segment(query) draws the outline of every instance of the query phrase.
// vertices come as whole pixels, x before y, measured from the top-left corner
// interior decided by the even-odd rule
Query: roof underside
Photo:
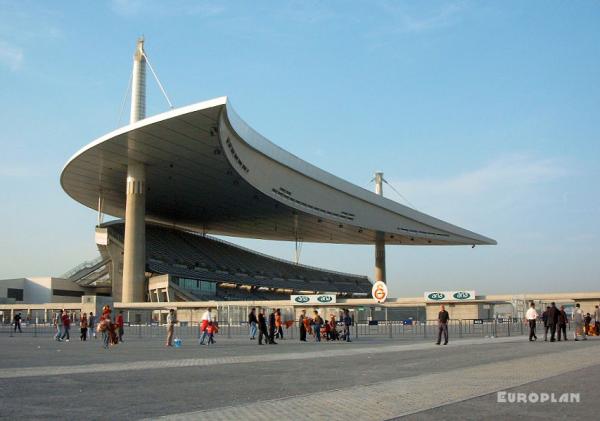
[[[97,209],[100,196],[103,203],[103,212],[120,218],[124,217],[127,164],[132,161],[144,163],[146,167],[146,220],[204,233],[275,240],[299,240],[310,242],[372,244],[377,231],[384,232],[387,244],[496,244],[493,240],[433,218],[346,182],[305,162],[274,145],[247,126],[233,111],[225,98],[219,98],[149,118],[106,135],[82,149],[66,164],[61,176],[62,188],[75,200],[93,209]]]

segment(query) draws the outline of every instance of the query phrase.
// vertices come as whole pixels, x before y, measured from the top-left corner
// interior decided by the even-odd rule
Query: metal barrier
[[[438,320],[416,321],[409,323],[402,321],[362,321],[354,322],[351,328],[354,338],[367,337],[418,339],[436,339],[438,334]],[[522,321],[515,319],[464,319],[462,320],[449,320],[448,325],[448,333],[450,338],[488,337],[503,337],[528,334],[529,327]],[[21,332],[15,331],[14,324],[0,324],[0,336],[10,336],[53,337],[56,333],[56,329],[51,323],[30,323],[22,322],[21,327]],[[147,324],[129,324],[125,323],[125,337],[150,338],[164,338],[166,334],[166,326],[157,323]],[[249,326],[247,322],[232,323],[225,321],[217,322],[219,327],[218,336],[230,338],[249,337]],[[198,339],[201,334],[198,323],[182,322],[176,326],[175,336],[185,339]],[[294,339],[298,337],[298,326],[296,322],[289,328],[283,328],[284,338]],[[79,338],[80,330],[78,323],[73,323],[69,334],[75,339]],[[543,332],[543,326],[540,322],[537,331],[539,337]],[[342,325],[338,322],[338,330],[343,330]],[[566,327],[570,331],[570,324]]]

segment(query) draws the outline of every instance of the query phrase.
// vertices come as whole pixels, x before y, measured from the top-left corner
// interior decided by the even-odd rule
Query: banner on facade
[[[307,305],[314,304],[318,305],[329,304],[336,304],[336,295],[332,294],[319,294],[317,295],[291,295],[290,298],[293,305]]]
[[[425,301],[432,302],[457,301],[466,301],[475,300],[475,291],[472,290],[468,291],[430,291],[424,293],[424,297]]]

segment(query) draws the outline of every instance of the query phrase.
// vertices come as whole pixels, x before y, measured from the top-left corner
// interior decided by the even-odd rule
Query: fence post
[[[459,320],[459,338],[462,338],[462,320]]]
[[[138,329],[138,337],[141,338],[142,336],[141,327],[141,323],[137,325]]]
[[[393,336],[392,331],[392,325],[390,321],[387,321],[388,325],[388,331],[390,340]]]
[[[34,323],[34,331],[33,336],[36,337],[37,337],[37,323],[38,322]]]
[[[525,322],[521,321],[520,326],[520,332],[522,336],[524,333],[524,329],[523,327],[524,323]]]
[[[496,337],[497,337],[497,319],[494,319],[493,332],[493,336]]]
[[[358,322],[356,322],[354,323],[355,329],[355,339],[358,339]]]
[[[510,338],[511,334],[511,330],[512,320],[511,318],[510,323],[508,323],[507,334]]]
[[[428,338],[427,337],[427,319],[424,323],[423,328],[424,335],[424,339]]]
[[[228,319],[227,328],[228,326],[227,331],[227,338],[230,339],[231,337],[231,323]]]

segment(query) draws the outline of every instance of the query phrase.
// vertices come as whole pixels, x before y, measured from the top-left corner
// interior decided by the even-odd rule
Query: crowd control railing
[[[432,340],[437,338],[439,328],[437,320],[416,321],[412,320],[399,321],[395,320],[358,320],[352,322],[351,335],[355,338],[365,337],[416,340]],[[529,328],[522,320],[511,318],[499,318],[495,319],[471,319],[449,320],[448,325],[448,333],[450,338],[499,337],[508,337],[528,334]],[[21,322],[21,331],[15,328],[13,323],[0,324],[0,336],[8,336],[51,337],[56,334],[56,328],[52,323],[44,322]],[[125,336],[131,338],[165,338],[166,325],[155,322],[138,324],[130,323],[125,323]],[[237,338],[248,337],[250,332],[249,326],[246,321],[217,321],[219,328],[218,337]],[[201,334],[198,322],[181,322],[176,325],[175,335],[183,339],[198,339]],[[294,321],[289,328],[284,328],[284,338],[297,339],[299,335],[298,323]],[[70,333],[71,339],[78,339],[80,334],[79,322],[71,325]],[[543,324],[539,323],[537,329],[538,338],[543,334]],[[341,332],[344,327],[338,322],[337,330]]]

